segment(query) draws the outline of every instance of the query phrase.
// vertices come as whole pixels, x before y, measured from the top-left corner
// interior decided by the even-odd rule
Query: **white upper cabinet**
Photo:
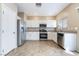
[[[56,27],[56,20],[47,20],[47,27]]]
[[[39,27],[39,21],[37,20],[27,20],[26,23],[26,27]]]
[[[67,28],[68,26],[68,18],[66,17],[63,18],[57,21],[57,25],[59,29]]]
[[[47,24],[47,27],[56,27],[56,20],[27,20],[26,22],[26,26],[29,27],[39,27],[39,24]]]

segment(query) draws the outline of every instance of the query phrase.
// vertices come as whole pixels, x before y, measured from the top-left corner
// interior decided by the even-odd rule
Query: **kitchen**
[[[0,4],[0,7],[3,8],[0,10],[0,12],[2,12],[2,14],[0,14],[1,15],[0,18],[2,18],[3,20],[1,20],[3,22],[1,24],[2,29],[1,30],[3,34],[1,34],[0,36],[2,36],[0,41],[2,44],[0,44],[0,47],[1,47],[0,52],[2,53],[0,55],[15,55],[15,56],[18,55],[19,56],[21,54],[21,55],[26,55],[27,56],[27,55],[30,55],[31,56],[31,55],[46,55],[47,54],[47,55],[50,55],[49,53],[51,53],[51,55],[54,55],[55,54],[55,55],[64,55],[64,54],[67,55],[67,54],[65,54],[65,52],[64,51],[66,50],[66,51],[70,51],[68,53],[70,52],[76,55],[79,55],[79,53],[76,53],[79,52],[78,50],[79,50],[78,42],[79,42],[78,38],[79,38],[78,35],[79,33],[78,32],[79,32],[78,27],[79,26],[78,24],[78,21],[79,21],[78,19],[79,19],[79,17],[78,17],[79,15],[78,15],[79,13],[78,12],[79,12],[79,8],[78,7],[79,7],[79,4],[73,3],[72,4],[68,4],[68,3],[47,3],[47,4],[46,3],[45,4],[42,4],[42,3],[24,3],[23,5],[22,3],[18,3],[13,5],[9,5],[9,4]],[[13,15],[16,18],[15,21],[12,22],[10,19],[13,19],[9,17],[12,13]],[[7,21],[5,22],[5,25],[4,22],[7,17],[5,17],[6,15],[10,15],[8,16],[9,20],[8,20],[9,22],[8,23],[9,25],[7,25],[7,27],[6,27]],[[8,35],[6,37],[7,31],[9,32],[9,30],[11,31],[11,35],[16,35],[12,37],[10,36],[8,37],[8,35],[10,35],[10,33]],[[55,54],[55,51],[51,51],[52,49],[55,49],[51,46],[56,45],[54,46],[57,50],[56,53],[58,53],[58,54]],[[8,12],[9,9],[12,8],[12,6],[13,6],[14,9],[13,9],[14,11],[11,11],[11,13],[5,13]],[[12,26],[14,26],[14,28],[13,28],[15,31],[11,31],[11,26],[10,25],[13,24]],[[22,25],[21,28],[19,28],[20,27],[20,23],[19,22],[23,22],[21,23]],[[7,44],[9,40],[11,43]],[[28,48],[29,52],[28,51],[26,51]],[[59,51],[60,50],[62,51],[62,53]],[[5,39],[4,36],[6,36]],[[45,47],[47,50],[45,50]],[[24,49],[24,51],[21,50]],[[44,54],[43,54],[43,51],[44,51]],[[17,8],[16,5],[18,6]],[[9,29],[8,31],[7,28]],[[7,37],[8,39],[6,40]],[[3,41],[6,40],[5,42]],[[9,8],[7,6],[9,6]],[[52,8],[51,6],[53,6]],[[31,10],[32,8],[33,10]],[[52,17],[51,15],[53,15]],[[76,19],[75,21],[74,19]],[[14,39],[12,39],[13,37]],[[10,40],[11,38],[12,40]],[[22,40],[23,42],[21,42]],[[5,42],[7,42],[6,44]],[[45,44],[44,46],[43,44]],[[53,13],[53,14],[50,13]],[[76,22],[76,23],[73,23]],[[48,49],[51,49],[51,50]],[[77,51],[77,52],[74,51]],[[72,55],[72,54],[69,54]],[[56,7],[58,7],[56,8]],[[28,10],[26,11],[26,10]],[[39,10],[37,11],[37,10]],[[50,11],[52,11],[50,12]],[[36,12],[38,12],[36,13]],[[37,14],[37,13],[39,13]],[[14,15],[14,14],[16,14]],[[17,15],[15,16],[15,15]],[[14,24],[15,23],[15,25]],[[17,24],[19,24],[17,25]],[[19,30],[19,29],[21,29]],[[20,32],[20,31],[22,31]],[[12,33],[14,33],[12,34]],[[2,39],[4,39],[2,40]],[[12,43],[12,42],[14,42]],[[48,42],[46,43],[46,42]],[[16,43],[14,44],[14,43]],[[19,43],[17,44],[17,43]],[[5,45],[7,45],[5,46]],[[12,45],[14,45],[12,46]],[[34,46],[32,47],[32,46]],[[40,47],[42,47],[40,48]],[[12,51],[12,50],[14,50]],[[41,50],[43,50],[41,51]],[[14,5],[15,5],[15,6]],[[25,6],[25,7],[24,7]],[[27,8],[26,8],[27,7]],[[61,8],[60,8],[61,7]],[[45,8],[45,9],[44,8]],[[8,10],[7,9],[8,9]],[[12,10],[12,9],[11,9]],[[31,12],[31,13],[30,13]],[[12,16],[11,16],[12,17]],[[5,19],[4,19],[5,18]],[[13,18],[14,19],[14,18]],[[6,29],[5,28],[6,28]],[[4,34],[5,34],[5,35]],[[10,38],[9,38],[10,37]],[[19,38],[19,39],[18,39]],[[13,41],[12,41],[13,40]],[[24,41],[23,41],[24,40]],[[31,44],[31,45],[30,44]],[[36,49],[36,50],[35,49]],[[47,52],[46,52],[47,51]],[[25,52],[25,53],[24,53]],[[35,53],[36,52],[36,53]],[[47,53],[48,53],[48,54]]]

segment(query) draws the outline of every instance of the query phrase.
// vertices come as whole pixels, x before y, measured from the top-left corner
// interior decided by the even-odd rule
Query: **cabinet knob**
[[[15,34],[15,32],[12,33]]]
[[[4,33],[4,30],[2,30],[2,33]]]

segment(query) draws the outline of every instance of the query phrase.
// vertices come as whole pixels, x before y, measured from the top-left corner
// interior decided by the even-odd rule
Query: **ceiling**
[[[38,7],[34,4],[36,3],[17,3],[18,7],[18,11],[21,12],[27,13],[25,14],[28,16],[55,16],[59,13],[66,7],[70,4],[68,3],[42,3],[41,7]]]

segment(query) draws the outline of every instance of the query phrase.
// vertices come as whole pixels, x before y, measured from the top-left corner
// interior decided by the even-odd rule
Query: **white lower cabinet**
[[[27,32],[26,35],[26,40],[39,40],[39,32]]]
[[[76,44],[77,46],[76,47],[78,48],[76,49],[78,53],[79,51],[79,31],[78,29],[77,35],[77,39]]]
[[[57,43],[57,32],[48,32],[48,40],[52,40]]]
[[[56,44],[57,42],[57,32],[53,32],[53,40]]]
[[[74,33],[65,33],[64,36],[64,43],[63,41],[64,45],[64,49],[66,50],[75,51],[76,49],[76,34]]]
[[[52,40],[53,39],[53,35],[52,37],[53,33],[52,32],[48,32],[48,40]]]

